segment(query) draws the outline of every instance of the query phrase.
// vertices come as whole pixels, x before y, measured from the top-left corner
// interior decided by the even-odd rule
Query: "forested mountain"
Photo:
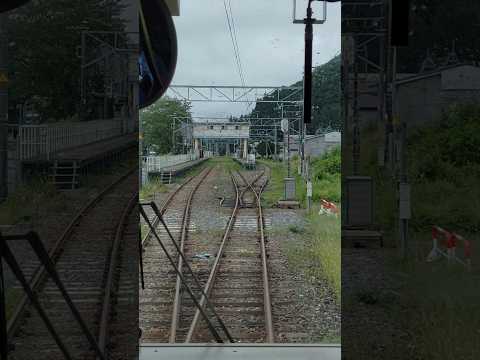
[[[326,63],[315,68],[313,72],[313,87],[312,91],[313,119],[312,123],[308,127],[308,132],[312,133],[330,128],[331,129],[341,129],[341,115],[340,111],[341,91],[341,81],[340,77],[341,67],[341,58],[339,54]],[[260,118],[281,117],[282,112],[276,103],[257,103],[252,113],[246,116],[254,118],[258,116]],[[289,98],[289,100],[301,100],[301,93],[300,93]],[[288,86],[298,86],[303,87],[303,79]],[[281,97],[288,95],[288,90],[281,90]],[[264,99],[275,99],[275,95],[262,97]],[[299,110],[301,115],[301,109],[296,109]]]
[[[480,1],[470,0],[411,0],[409,47],[399,47],[397,64],[399,73],[415,73],[419,72],[426,57],[428,50],[436,66],[440,66],[446,63],[449,54],[455,41],[455,52],[461,62],[480,62],[480,13]],[[358,34],[358,22],[352,22],[350,26],[346,18],[373,17],[380,16],[378,6],[342,6],[342,33],[353,32]],[[362,51],[367,54],[369,59],[378,59],[380,51],[378,41],[373,41],[365,45]],[[362,29],[367,32],[378,32],[378,24],[374,21],[364,23]]]

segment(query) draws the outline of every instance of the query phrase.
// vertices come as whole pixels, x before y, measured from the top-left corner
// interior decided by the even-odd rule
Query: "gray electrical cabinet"
[[[344,225],[348,227],[367,227],[373,225],[374,221],[374,189],[372,177],[358,176],[345,177],[345,184],[344,182],[346,200],[344,203],[346,208],[344,213],[345,217]]]
[[[285,200],[295,200],[296,196],[296,182],[295,178],[286,178],[284,179],[285,183],[285,189],[284,187],[285,193]]]

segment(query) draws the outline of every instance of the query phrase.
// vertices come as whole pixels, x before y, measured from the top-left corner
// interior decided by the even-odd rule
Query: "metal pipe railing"
[[[19,160],[25,160],[34,158],[49,160],[52,154],[61,150],[87,144],[121,135],[122,133],[122,123],[121,119],[113,119],[109,120],[98,120],[85,122],[65,123],[59,123],[39,125],[18,125],[17,135],[16,139],[17,143],[17,156]]]

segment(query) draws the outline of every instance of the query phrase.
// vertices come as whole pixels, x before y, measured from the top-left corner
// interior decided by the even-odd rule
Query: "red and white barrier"
[[[338,214],[338,207],[333,203],[323,199],[321,199],[321,205],[320,209],[319,214],[333,215],[337,216]]]
[[[470,269],[471,265],[471,242],[456,233],[448,231],[438,226],[432,226],[432,235],[433,247],[427,258],[428,262],[434,261],[443,256],[443,257],[447,258],[449,263],[456,261]],[[461,243],[463,245],[464,251],[464,259],[459,258],[456,253],[457,245]]]

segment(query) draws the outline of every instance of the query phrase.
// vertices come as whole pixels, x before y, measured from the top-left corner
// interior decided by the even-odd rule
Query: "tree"
[[[167,97],[163,97],[158,101],[150,106],[140,111],[140,120],[142,124],[144,132],[144,145],[148,148],[162,154],[171,152],[173,148],[172,139],[173,131],[175,131],[175,142],[178,143],[181,138],[181,128],[182,124],[178,120],[174,122],[174,117],[180,118],[181,117],[188,121],[191,121],[190,103]]]
[[[308,126],[308,130],[313,133],[320,129],[330,128],[338,130],[342,129],[341,111],[341,78],[340,74],[341,60],[339,54],[326,63],[315,68],[313,72],[312,93],[313,118],[312,123]],[[276,103],[261,103],[257,102],[255,107],[250,116],[254,118],[253,113],[258,114],[259,118],[266,118],[270,117],[277,118],[281,117],[281,110]],[[292,101],[297,101],[302,99],[300,94],[288,98]],[[288,90],[280,90],[280,97],[285,97],[289,94]],[[265,95],[262,100],[275,100],[275,96],[269,95]],[[299,81],[291,86],[303,86],[303,81]],[[255,119],[251,121],[255,125]],[[282,134],[278,134],[279,138]]]
[[[6,26],[8,37],[10,41],[10,76],[11,80],[10,91],[10,102],[23,104],[27,100],[33,103],[43,119],[61,119],[72,116],[77,113],[80,100],[80,69],[81,61],[76,55],[77,48],[81,43],[80,33],[82,29],[96,31],[124,31],[124,21],[119,17],[125,6],[118,0],[105,1],[101,0],[33,0],[27,4],[9,13]]]

